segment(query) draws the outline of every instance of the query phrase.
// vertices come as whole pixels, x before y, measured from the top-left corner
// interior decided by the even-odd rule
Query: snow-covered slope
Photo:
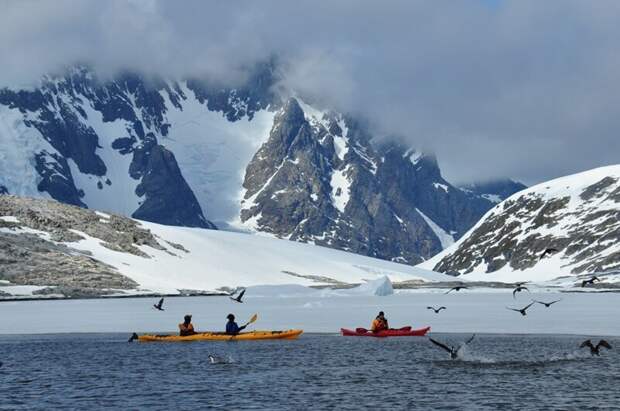
[[[90,251],[94,257],[118,268],[120,272],[138,283],[143,288],[159,292],[176,293],[179,289],[214,290],[219,288],[267,284],[290,284],[315,285],[335,283],[361,283],[366,279],[376,279],[386,275],[393,281],[401,281],[418,279],[429,281],[449,280],[451,277],[429,271],[323,247],[240,233],[165,226],[152,223],[141,222],[142,226],[159,238],[182,245],[188,252],[180,252],[162,242],[167,250],[155,250],[145,246],[140,248],[152,258],[146,258],[113,251],[101,246],[98,240],[91,238],[75,243],[73,247]]]
[[[599,168],[540,184],[515,194],[492,209],[467,233],[454,245],[417,267],[463,276],[468,279],[509,281],[526,280],[544,281],[562,276],[614,270],[620,268],[620,164]]]
[[[183,291],[215,291],[222,288],[232,289],[240,286],[289,284],[312,285],[344,285],[373,280],[386,276],[392,281],[446,281],[451,277],[421,269],[323,247],[247,234],[197,228],[177,227],[145,222],[62,204],[51,200],[38,200],[2,195],[0,199],[0,258],[3,262],[0,279],[14,285],[39,287],[38,291],[50,287],[42,294],[60,294],[77,296],[143,292],[176,293]]]

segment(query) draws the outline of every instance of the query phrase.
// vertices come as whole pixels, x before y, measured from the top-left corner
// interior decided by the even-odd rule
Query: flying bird
[[[434,338],[429,338],[429,339],[432,343],[448,352],[450,354],[450,358],[453,360],[458,358],[459,351],[466,345],[467,345],[474,339],[475,335],[474,333],[466,342],[460,344],[456,347],[452,346],[448,346],[440,342],[433,339]]]
[[[555,248],[546,248],[540,256],[539,259],[540,260],[547,256],[547,255],[551,255],[557,253],[559,250]]]
[[[513,295],[513,299],[516,299],[516,293],[525,290],[529,292],[529,289],[526,287],[522,285],[517,285],[515,289],[514,289],[512,293]]]
[[[161,311],[165,311],[164,310],[162,307],[164,302],[164,298],[161,298],[158,303],[153,305],[154,308]]]
[[[548,302],[545,302],[534,300],[534,302],[544,305],[548,308],[553,304],[554,304],[562,300],[563,299],[559,299],[559,300],[552,301],[547,303]]]
[[[589,284],[593,285],[595,281],[599,281],[600,283],[600,279],[598,277],[594,276],[587,280],[583,280],[581,284],[581,286],[582,288]]]
[[[431,306],[428,306],[427,309],[432,310],[436,313],[436,314],[440,312],[442,310],[447,308],[444,306],[438,307],[440,308],[435,308]]]
[[[460,291],[462,289],[466,289],[469,287],[462,285],[457,286],[453,287],[444,294],[447,294],[454,290],[455,291]]]
[[[526,310],[534,304],[536,302],[532,302],[525,307],[521,309],[512,308],[510,307],[505,307],[509,310],[510,310],[514,311],[519,312],[524,316],[526,316]]]
[[[589,347],[591,355],[601,356],[600,355],[600,348],[603,347],[608,349],[612,349],[612,347],[608,342],[604,340],[600,340],[596,346],[593,345],[590,339],[587,340],[583,342],[582,342],[579,348]]]
[[[230,299],[239,303],[243,303],[242,298],[243,297],[246,290],[244,288],[239,294],[238,296],[234,298],[231,295]]]

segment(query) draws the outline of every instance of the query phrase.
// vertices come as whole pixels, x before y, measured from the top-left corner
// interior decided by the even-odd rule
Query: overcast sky
[[[276,54],[285,64],[284,87],[310,94],[331,107],[367,115],[383,133],[400,135],[412,144],[436,152],[445,176],[454,183],[508,175],[529,184],[620,161],[620,0],[550,1],[531,0],[396,1],[322,0],[304,1],[130,1],[0,0],[0,85],[28,85],[40,75],[78,61],[89,62],[106,74],[124,67],[174,77],[197,75],[230,82],[239,81],[244,73],[238,69]]]

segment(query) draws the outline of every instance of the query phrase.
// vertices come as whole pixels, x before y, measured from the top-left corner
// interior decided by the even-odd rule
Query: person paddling
[[[187,314],[184,318],[184,322],[179,324],[179,335],[182,336],[187,336],[196,334],[193,324],[191,322],[192,316],[191,314]]]
[[[240,332],[247,327],[248,324],[244,325],[240,327],[235,321],[235,316],[229,313],[227,317],[228,321],[226,325],[226,334],[231,335],[236,335]]]
[[[389,321],[385,318],[383,310],[382,312],[381,310],[378,315],[373,321],[371,325],[371,331],[375,333],[385,330],[389,329],[388,322]]]

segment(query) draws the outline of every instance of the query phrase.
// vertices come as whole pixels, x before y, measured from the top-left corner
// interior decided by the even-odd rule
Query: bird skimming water
[[[604,340],[600,340],[596,346],[594,346],[590,339],[589,339],[581,343],[581,344],[579,348],[589,347],[591,355],[601,356],[600,355],[600,348],[603,347],[608,349],[612,349],[612,347],[608,342]]]
[[[450,354],[450,358],[453,360],[458,358],[460,350],[465,346],[469,344],[469,343],[474,339],[475,335],[474,333],[468,340],[463,343],[459,344],[457,347],[451,346],[449,346],[431,338],[428,339],[432,342],[432,343],[448,352]]]

